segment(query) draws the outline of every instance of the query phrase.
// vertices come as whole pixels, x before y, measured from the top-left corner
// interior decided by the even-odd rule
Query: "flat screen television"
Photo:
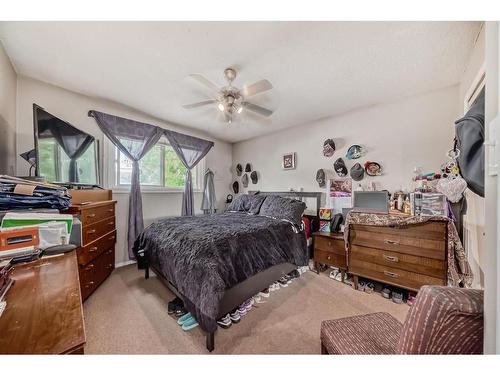
[[[36,175],[45,178],[48,182],[71,185],[85,185],[94,186],[99,185],[99,167],[98,142],[93,136],[79,129],[65,121],[49,113],[36,104],[33,104],[34,136],[36,155]]]

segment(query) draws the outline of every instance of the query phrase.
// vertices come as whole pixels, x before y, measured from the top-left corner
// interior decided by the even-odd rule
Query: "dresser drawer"
[[[114,245],[116,241],[116,230],[106,234],[95,241],[83,247],[78,248],[78,262],[80,265],[84,265],[97,257],[105,251]]]
[[[114,268],[114,243],[111,248],[106,249],[102,254],[87,264],[79,267],[80,282],[82,298],[84,300],[110,275]]]
[[[399,229],[383,227],[363,226],[353,226],[349,233],[351,246],[355,245],[392,251],[411,255],[418,256],[440,260],[446,260],[446,242],[444,232],[441,239],[436,239],[436,232],[429,233],[419,232],[419,236],[414,236],[415,232],[407,232],[411,229]]]
[[[416,256],[379,249],[354,245],[352,245],[349,254],[350,260],[358,260],[378,264],[383,266],[387,266],[433,277],[444,278],[446,275],[446,264],[444,260],[441,260]]]
[[[345,268],[347,267],[345,253],[341,255],[328,251],[319,250],[318,248],[314,248],[314,262],[338,267]]]
[[[92,224],[105,219],[115,217],[115,203],[109,203],[109,204],[97,207],[90,208],[81,210],[80,219],[82,223],[82,227],[84,228]]]
[[[115,230],[115,217],[111,217],[100,221],[83,228],[82,231],[82,245],[85,246],[101,237],[106,234]]]
[[[343,239],[338,239],[321,236],[317,235],[318,236],[314,236],[314,250],[318,249],[322,251],[337,254],[345,257],[346,250],[345,252],[345,243]]]
[[[446,279],[425,275],[396,268],[363,261],[358,259],[350,259],[349,264],[349,272],[382,282],[408,289],[419,290],[422,285],[446,285]]]

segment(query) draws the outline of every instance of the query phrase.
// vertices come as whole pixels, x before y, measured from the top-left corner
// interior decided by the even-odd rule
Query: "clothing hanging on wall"
[[[205,173],[204,177],[203,198],[201,208],[205,214],[211,214],[216,212],[216,199],[214,183],[214,172],[208,168]]]

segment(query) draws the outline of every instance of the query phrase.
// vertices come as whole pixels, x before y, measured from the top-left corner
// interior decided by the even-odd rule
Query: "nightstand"
[[[319,264],[323,264],[339,268],[342,276],[342,281],[344,281],[346,270],[347,272],[347,262],[344,238],[342,233],[316,232],[313,235],[314,257],[314,266],[317,272],[319,272]]]

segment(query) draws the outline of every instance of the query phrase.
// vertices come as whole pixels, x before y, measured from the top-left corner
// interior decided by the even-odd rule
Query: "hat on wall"
[[[253,184],[257,184],[258,180],[258,176],[256,171],[252,171],[250,175],[251,180]]]
[[[241,176],[243,170],[242,165],[238,163],[236,166],[236,170],[237,176]]]
[[[366,174],[370,176],[378,176],[382,174],[382,169],[379,163],[370,161],[367,161],[364,166],[365,168]]]
[[[364,174],[365,170],[363,168],[360,164],[361,163],[357,163],[351,168],[350,173],[350,175],[352,179],[356,181],[360,181],[364,178]]]
[[[245,172],[251,172],[252,168],[251,170],[251,167],[250,163],[247,163],[245,167]]]
[[[326,179],[326,177],[324,169],[319,169],[316,174],[316,180],[321,188],[325,187]]]
[[[364,151],[362,146],[355,144],[356,145],[351,145],[348,149],[346,156],[347,159],[357,159],[361,157],[363,155]]]
[[[326,139],[323,146],[323,154],[325,157],[329,157],[333,156],[334,153],[336,148],[333,139]]]
[[[234,181],[233,186],[232,184],[233,192],[236,194],[238,194],[239,190],[239,185],[238,181]]]
[[[347,176],[348,172],[346,165],[342,158],[338,158],[334,163],[334,168],[336,172],[339,177],[343,177]]]
[[[248,187],[248,181],[249,183],[248,175],[246,172],[243,176],[241,182],[242,180],[243,187]]]

